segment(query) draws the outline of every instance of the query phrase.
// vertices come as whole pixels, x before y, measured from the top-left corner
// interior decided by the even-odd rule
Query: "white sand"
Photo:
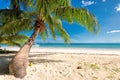
[[[120,51],[119,49],[115,50],[101,49],[80,49],[76,48],[74,49],[70,48],[66,49],[60,48],[34,48],[34,49],[32,48],[30,55],[30,61],[34,64],[30,67],[29,65],[28,69],[28,73],[26,77],[21,80],[120,80],[120,58],[119,53],[120,55]],[[1,70],[5,70],[7,68],[5,67],[11,59],[11,57],[9,57],[15,54],[9,54],[9,55],[3,54],[1,55],[0,56],[0,80],[20,80],[11,75],[7,75]],[[9,48],[10,50],[14,48]],[[80,54],[75,54],[75,53],[79,53]],[[98,54],[102,54],[103,55],[98,55]],[[17,49],[16,47],[15,50]],[[105,55],[106,54],[108,55]]]
[[[54,53],[52,52],[57,53],[80,53],[85,54],[83,53],[88,54],[118,54],[119,56],[120,52],[120,49],[106,49],[102,48],[104,49],[96,48],[54,48],[50,47],[52,48],[48,47],[49,48],[43,47],[32,47],[31,50],[31,52],[41,52],[39,53],[44,52],[50,52]],[[2,49],[6,48],[8,50],[14,51],[18,51],[19,49],[19,47],[2,47]]]

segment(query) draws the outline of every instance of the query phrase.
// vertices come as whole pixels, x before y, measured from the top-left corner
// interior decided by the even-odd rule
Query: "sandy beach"
[[[21,80],[120,80],[120,50],[118,49],[85,49],[73,48],[75,49],[69,48],[32,48],[29,59],[32,64],[32,66],[29,66],[27,72],[27,76]],[[8,74],[8,64],[11,59],[15,54],[11,53],[13,54],[0,54],[0,80],[20,80],[11,75]],[[18,50],[18,48],[13,48],[8,47],[10,48],[6,48],[7,50],[11,49],[16,50]]]

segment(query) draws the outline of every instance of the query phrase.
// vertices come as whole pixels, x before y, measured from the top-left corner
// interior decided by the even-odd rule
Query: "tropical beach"
[[[120,21],[120,0],[0,0],[0,80],[120,80]]]
[[[112,49],[114,50],[108,49],[93,49],[73,48],[39,48],[33,47],[31,50],[29,57],[29,62],[30,60],[29,66],[27,69],[27,76],[22,79],[23,80],[62,80],[119,80],[120,78],[120,53],[119,55],[120,49]],[[8,79],[15,80],[22,80],[20,79],[16,78],[8,73],[8,66],[7,66],[12,57],[16,54],[14,53],[10,53],[8,54],[0,54],[0,80],[10,80]],[[9,47],[5,49],[11,50],[12,49],[16,50],[19,48],[15,47]]]

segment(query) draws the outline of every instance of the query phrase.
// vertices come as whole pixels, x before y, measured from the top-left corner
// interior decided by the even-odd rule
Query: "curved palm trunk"
[[[35,27],[34,30],[33,34],[31,36],[25,44],[19,51],[12,60],[10,64],[9,65],[9,69],[10,73],[14,75],[14,76],[18,78],[22,78],[28,73],[26,71],[29,59],[28,61],[28,58],[30,50],[31,47],[34,42],[35,39],[39,32],[40,32],[45,29],[45,26],[44,21],[40,20],[42,21],[38,21],[36,20],[34,27]]]

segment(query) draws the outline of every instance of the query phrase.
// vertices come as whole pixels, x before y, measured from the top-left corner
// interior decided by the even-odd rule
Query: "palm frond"
[[[47,30],[46,28],[46,30],[40,33],[39,34],[42,40],[45,41],[46,41],[47,37],[48,39],[49,33]]]
[[[48,27],[49,26],[52,33],[53,38],[56,39],[56,35],[55,35],[57,31],[61,37],[64,41],[65,42],[70,42],[70,40],[69,36],[65,30],[63,29],[62,25],[61,20],[56,17],[49,15],[49,16],[48,20],[46,16],[45,21],[46,19],[48,23]],[[49,20],[50,20],[50,21],[49,22]]]
[[[7,45],[10,46],[16,46],[20,47],[23,46],[19,43],[13,42],[8,42]]]
[[[52,34],[53,39],[56,40],[56,36],[55,31],[54,23],[52,18],[51,15],[48,14],[45,18],[46,22],[47,22],[49,27]]]
[[[6,22],[10,21],[14,19],[19,18],[21,13],[23,13],[23,11],[19,11],[12,9],[1,9],[0,12],[0,23],[2,20],[3,23]]]
[[[0,33],[0,44],[6,44],[11,46],[15,45],[18,46],[22,46],[23,44],[28,38],[27,36],[19,34],[8,36],[10,35],[1,35]]]
[[[57,8],[59,6],[63,7],[70,6],[70,0],[56,0],[58,1],[54,0],[35,0],[36,2],[36,4],[34,5],[36,5],[38,9],[43,9],[41,8],[45,9],[43,8],[46,4],[47,6],[47,8],[51,9],[49,10]]]
[[[34,11],[35,10],[40,16],[43,15],[41,16],[46,16],[46,14],[50,13],[55,9],[60,6],[62,7],[69,6],[70,6],[70,0],[32,0],[32,2],[28,4],[31,4]],[[23,2],[26,0],[22,0]]]
[[[28,19],[24,19],[20,20],[16,20],[9,22],[5,24],[1,27],[0,26],[0,30],[2,30],[2,32],[6,34],[10,34],[12,32],[14,34],[21,31],[26,30],[30,30],[32,28],[30,24],[32,22]]]
[[[14,13],[12,16],[11,13],[15,11],[13,10],[9,9],[11,10],[5,9],[4,10],[0,10],[0,32],[2,30],[3,33],[8,34],[12,32],[14,34],[21,31],[26,30],[31,30],[32,28],[32,21],[33,23],[35,16],[34,18],[35,13],[33,12],[26,12],[28,13],[21,11],[21,15],[20,13],[19,17],[15,17]],[[7,15],[8,16],[5,15],[6,13]]]
[[[20,10],[20,5],[19,0],[11,0],[10,4],[11,8],[16,10]]]
[[[32,5],[33,9],[35,7],[33,7],[35,2],[37,1],[34,0],[19,0],[20,4],[25,10],[31,8]]]
[[[62,7],[58,8],[53,12],[54,15],[63,20],[65,20],[69,22],[70,23],[76,22],[80,24],[82,26],[86,27],[88,31],[93,32],[99,32],[99,25],[97,19],[93,16],[95,15],[93,15],[85,9],[81,8],[77,8],[67,7],[63,7],[61,8]]]
[[[56,17],[52,16],[52,20],[54,23],[53,24],[56,30],[59,34],[60,36],[64,41],[64,42],[69,43],[70,42],[70,38],[68,34],[62,26],[62,23],[60,19]]]

